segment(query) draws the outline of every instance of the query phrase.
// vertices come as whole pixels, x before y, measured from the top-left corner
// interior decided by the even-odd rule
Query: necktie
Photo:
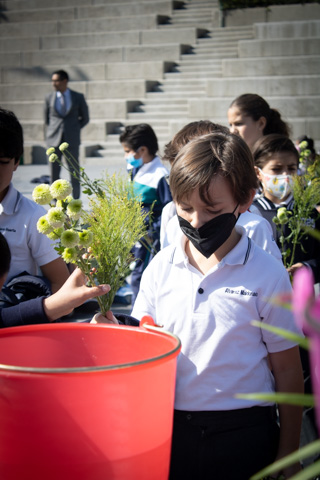
[[[66,103],[64,93],[61,93],[60,100],[61,111],[61,115],[64,117],[66,114]]]

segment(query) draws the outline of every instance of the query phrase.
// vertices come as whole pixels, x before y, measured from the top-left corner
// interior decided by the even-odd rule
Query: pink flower
[[[297,323],[304,331],[310,339],[310,366],[313,389],[315,397],[315,402],[316,416],[319,434],[320,434],[320,297],[314,298],[314,285],[312,272],[307,268],[301,268],[295,273],[293,281],[293,307],[295,318]]]
[[[292,301],[295,318],[297,324],[305,333],[309,334],[309,329],[308,324],[305,317],[305,313],[307,306],[311,303],[314,296],[314,281],[312,272],[309,268],[305,267],[297,270],[294,275],[293,282],[293,299]]]

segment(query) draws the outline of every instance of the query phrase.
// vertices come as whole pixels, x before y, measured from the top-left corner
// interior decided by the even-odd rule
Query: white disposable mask
[[[263,185],[264,191],[269,193],[273,196],[280,199],[280,200],[286,198],[292,190],[293,180],[292,175],[288,175],[284,174],[280,175],[273,175],[267,174],[260,169],[259,170],[262,174],[264,178]]]

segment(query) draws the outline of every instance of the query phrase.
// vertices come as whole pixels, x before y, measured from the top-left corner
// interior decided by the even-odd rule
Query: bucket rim
[[[177,356],[181,348],[181,340],[177,336],[170,332],[150,325],[144,325],[140,327],[125,326],[105,324],[99,324],[97,325],[90,325],[90,328],[101,328],[122,329],[136,331],[150,330],[156,334],[170,337],[176,341],[176,345],[167,352],[144,360],[130,362],[114,365],[104,365],[84,367],[28,367],[16,365],[9,365],[0,363],[0,371],[5,372],[25,373],[56,374],[67,373],[71,374],[76,373],[88,373],[104,371],[121,370],[157,362],[169,357]],[[84,324],[59,324],[59,328],[63,330],[69,327],[74,328],[74,327],[87,329]],[[3,331],[4,335],[9,330],[30,330],[31,324],[19,327],[10,327]],[[38,324],[31,327],[40,327],[35,330],[40,330],[44,325],[48,328],[44,330],[50,329],[57,326],[55,325],[45,324]]]

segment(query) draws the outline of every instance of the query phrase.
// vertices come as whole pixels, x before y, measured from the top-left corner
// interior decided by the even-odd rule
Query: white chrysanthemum
[[[79,243],[79,234],[75,231],[71,229],[64,231],[61,236],[61,244],[65,247],[74,247],[78,245]]]
[[[57,154],[53,153],[49,156],[49,162],[51,163],[55,163],[53,162],[59,161],[59,156],[58,158]]]
[[[51,187],[50,185],[50,190],[52,197],[58,200],[63,200],[70,195],[72,191],[72,187],[69,181],[65,179],[59,179],[52,183]]]
[[[82,209],[82,201],[78,199],[72,199],[69,203],[67,207],[67,213],[69,217],[73,220],[77,220],[81,217]]]
[[[39,232],[46,235],[50,234],[52,232],[53,228],[48,221],[46,214],[38,219],[37,225],[37,229],[38,231]]]
[[[46,184],[41,184],[34,188],[34,189],[32,193],[32,197],[34,201],[38,204],[42,205],[49,204],[53,200],[52,196],[50,192],[50,186]]]
[[[47,235],[49,239],[54,240],[54,241],[59,239],[64,231],[63,227],[62,227],[55,229],[50,233]]]
[[[67,142],[63,142],[59,147],[59,149],[62,153],[63,152],[69,148],[69,144]]]
[[[62,227],[66,219],[66,217],[62,209],[57,207],[54,207],[50,208],[47,214],[47,219],[50,224],[53,228],[58,228]]]
[[[81,246],[86,247],[90,246],[93,241],[93,233],[87,230],[83,230],[83,231],[79,233],[79,237],[80,243]]]
[[[54,153],[55,153],[55,148],[53,147],[51,147],[46,150],[46,155],[49,156]]]
[[[76,261],[77,257],[77,250],[74,248],[65,248],[61,256],[66,263],[73,263]]]

